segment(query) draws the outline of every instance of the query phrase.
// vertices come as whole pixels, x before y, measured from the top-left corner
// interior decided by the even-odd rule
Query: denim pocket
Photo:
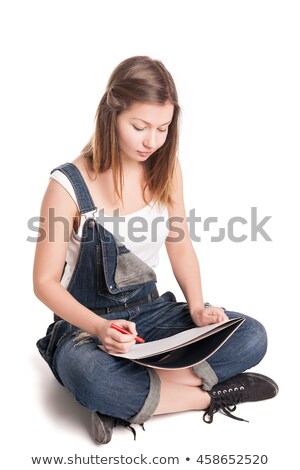
[[[98,291],[102,293],[105,290],[112,294],[117,294],[121,292],[133,290],[143,286],[147,283],[156,282],[156,274],[150,267],[134,254],[122,243],[100,224],[96,222],[96,228],[100,244],[97,245],[97,277]]]
[[[144,284],[150,282],[156,282],[156,275],[152,268],[151,268],[133,253],[126,248],[125,246],[118,243],[117,246],[117,253],[116,266],[114,278],[116,285],[120,288],[129,288],[133,286]]]
[[[122,244],[116,240],[109,242],[115,245],[109,247],[102,244],[96,245],[96,259],[97,281],[97,290],[99,294],[109,297],[112,295],[117,299],[121,299],[122,295],[118,297],[118,294],[127,293],[133,291],[137,291],[142,288],[146,284],[156,282],[156,275],[152,268],[151,268]]]
[[[107,286],[103,264],[103,260],[101,248],[101,245],[96,245],[96,261],[97,293],[103,297],[116,301],[123,302],[121,303],[127,302],[132,298],[136,296],[143,289],[143,285],[139,286],[135,285],[128,288],[119,289],[115,287],[110,284],[110,288]]]

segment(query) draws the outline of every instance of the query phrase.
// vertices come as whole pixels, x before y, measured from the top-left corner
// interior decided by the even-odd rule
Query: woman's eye
[[[134,125],[133,124],[133,128],[138,131],[142,131],[146,128],[139,128]]]
[[[160,133],[161,132],[164,133],[162,132],[167,132],[167,128],[165,129],[158,129]]]

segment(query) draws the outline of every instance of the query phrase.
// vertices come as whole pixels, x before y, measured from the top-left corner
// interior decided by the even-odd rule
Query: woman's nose
[[[150,149],[154,149],[156,146],[156,136],[154,132],[149,134],[148,134],[144,140],[143,145],[144,143],[144,146]]]

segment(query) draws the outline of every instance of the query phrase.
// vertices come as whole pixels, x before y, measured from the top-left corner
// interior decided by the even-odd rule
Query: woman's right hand
[[[102,345],[107,353],[119,353],[117,354],[127,353],[132,347],[135,343],[135,338],[137,335],[135,323],[122,319],[113,321],[101,319],[102,320],[97,329],[97,335],[101,341]],[[132,334],[125,334],[118,331],[111,327],[112,323],[117,325],[130,332]]]

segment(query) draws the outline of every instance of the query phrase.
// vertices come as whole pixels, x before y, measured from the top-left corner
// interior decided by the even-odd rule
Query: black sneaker
[[[136,430],[132,427],[130,422],[117,418],[102,414],[98,412],[92,412],[92,433],[94,438],[98,443],[102,444],[106,444],[110,442],[112,437],[113,432],[113,428],[119,425],[123,426],[130,429],[134,436],[134,441],[136,438]],[[143,424],[139,425],[145,430],[144,429]]]
[[[231,414],[235,411],[237,404],[245,402],[252,402],[264,400],[272,398],[276,396],[279,389],[277,384],[271,379],[261,374],[253,373],[243,373],[216,385],[208,392],[211,397],[211,401],[210,405],[205,412],[202,419],[207,423],[212,423],[214,414],[220,410],[228,416],[234,419],[242,421],[247,421]]]

